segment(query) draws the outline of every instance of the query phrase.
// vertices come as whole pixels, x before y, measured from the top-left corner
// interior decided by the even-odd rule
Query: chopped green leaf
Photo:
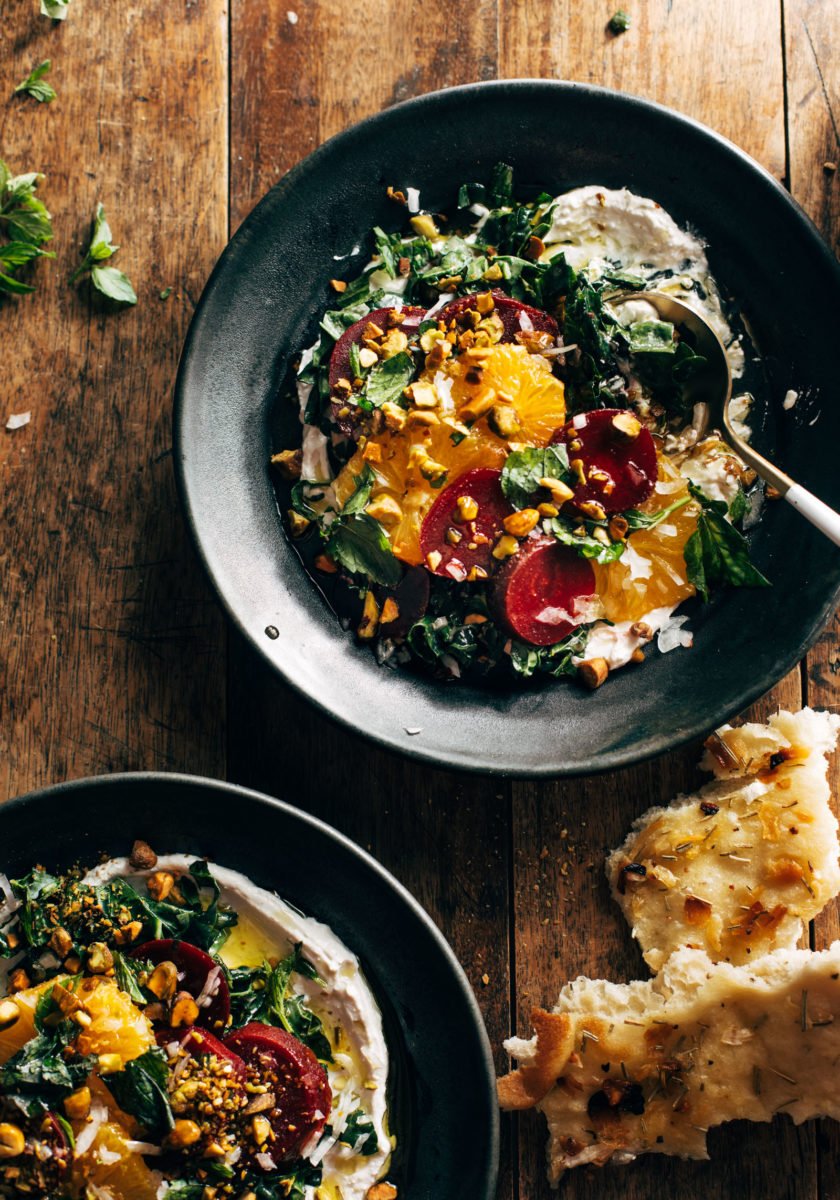
[[[78,1033],[78,1027],[66,1020],[54,1028],[38,1034],[30,1040],[0,1068],[0,1091],[20,1097],[21,1106],[31,1115],[45,1112],[84,1082],[96,1060],[94,1056],[67,1055],[66,1048]]]
[[[373,407],[380,407],[387,402],[399,402],[404,389],[411,380],[415,369],[413,358],[409,353],[403,351],[376,364],[371,370],[367,378],[363,394]]]
[[[361,1107],[350,1113],[344,1130],[339,1137],[339,1141],[353,1148],[355,1152],[365,1157],[373,1155],[379,1148],[378,1138],[373,1123]]]
[[[530,448],[510,453],[507,457],[501,473],[501,487],[506,498],[518,509],[533,506],[540,490],[540,479],[547,478],[565,482],[571,477],[567,451],[565,445],[560,444],[539,448]]]
[[[160,291],[159,295],[160,301],[165,301],[172,295],[173,289],[172,287],[166,287]]]
[[[628,344],[629,349],[632,354],[646,353],[662,353],[675,354],[677,344],[674,339],[674,327],[672,323],[659,320],[644,320],[622,328],[621,332]]]
[[[401,565],[394,555],[387,537],[381,525],[366,513],[354,513],[348,517],[335,520],[328,530],[327,552],[348,571],[364,575],[381,584],[395,587],[402,575]]]
[[[375,482],[375,476],[369,464],[365,463],[361,472],[356,476],[354,491],[345,503],[341,511],[341,516],[346,516],[363,511],[370,498],[371,490]]]
[[[20,83],[14,90],[15,94],[27,94],[41,103],[48,103],[56,98],[56,93],[50,84],[43,81],[43,77],[48,73],[51,67],[51,62],[48,58],[32,71],[29,76]]]
[[[617,36],[625,32],[630,28],[631,22],[631,17],[623,10],[617,10],[608,22],[608,30],[613,34]]]
[[[666,508],[649,513],[636,509],[627,510],[623,515],[627,521],[630,531],[654,528],[667,518],[670,514],[680,509],[692,501],[690,495],[681,498]]]
[[[65,20],[68,12],[70,0],[40,0],[40,14],[54,20]]]
[[[546,674],[552,677],[559,677],[575,674],[577,669],[572,661],[583,656],[589,635],[588,627],[580,627],[569,634],[560,642],[553,646],[537,647],[514,640],[511,645],[510,658],[514,670],[521,678],[529,678],[537,674]]]
[[[137,296],[129,279],[124,273],[113,267],[94,266],[91,270],[91,279],[97,290],[108,298],[123,304],[132,305],[137,303]]]
[[[150,974],[152,963],[127,957],[115,949],[113,953],[115,978],[119,988],[129,996],[131,1000],[142,1007],[154,1000],[154,996],[145,992],[140,982],[140,975],[145,972]]]
[[[621,541],[602,541],[594,535],[594,529],[601,529],[606,534],[605,526],[597,522],[578,520],[572,521],[562,515],[547,521],[544,526],[561,544],[573,548],[583,557],[602,564],[617,561],[624,553],[625,543]],[[585,533],[577,532],[581,528]]]
[[[154,1047],[126,1064],[123,1070],[107,1076],[107,1084],[121,1108],[136,1119],[150,1136],[163,1136],[173,1128],[174,1120],[168,1096],[167,1087],[169,1072],[166,1055],[160,1048]]]
[[[707,602],[713,587],[720,585],[751,587],[772,586],[750,561],[748,544],[743,536],[727,519],[727,504],[722,501],[712,501],[696,486],[689,483],[690,494],[703,505],[697,528],[686,544],[684,553],[689,581],[695,586],[699,595]]]

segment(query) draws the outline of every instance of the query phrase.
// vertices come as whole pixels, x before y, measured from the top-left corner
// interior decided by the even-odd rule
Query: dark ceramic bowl
[[[835,507],[840,503],[840,480],[834,449],[840,439],[840,405],[834,403],[837,369],[836,313],[840,310],[840,268],[816,230],[775,179],[734,146],[687,118],[629,96],[585,86],[545,81],[480,83],[426,96],[381,113],[331,140],[286,175],[247,219],[223,255],[207,285],[188,337],[177,386],[177,466],[186,514],[208,572],[229,614],[270,663],[306,697],[349,727],[422,760],[478,770],[525,775],[567,775],[623,766],[674,747],[739,711],[786,673],[805,654],[831,613],[840,589],[839,552],[783,503],[771,505],[754,537],[754,561],[774,583],[772,590],[728,592],[707,608],[690,607],[695,648],[651,657],[644,667],[622,670],[594,695],[563,683],[500,692],[462,685],[447,686],[377,666],[370,652],[343,633],[287,543],[267,470],[272,412],[279,385],[295,352],[313,341],[340,255],[342,275],[366,261],[370,226],[396,227],[400,216],[385,196],[386,184],[419,186],[425,206],[449,205],[460,181],[486,178],[497,160],[512,162],[519,187],[557,192],[589,182],[630,189],[661,202],[680,224],[690,224],[708,240],[712,270],[745,311],[764,359],[771,402],[760,440],[784,469]],[[803,391],[803,399],[788,413],[780,405],[788,387]]]
[[[493,1064],[483,1022],[468,981],[436,926],[402,886],[360,848],[328,826],[286,804],[241,787],[195,777],[149,773],[106,776],[72,782],[34,792],[0,806],[0,872],[14,879],[29,871],[37,861],[49,869],[95,864],[103,852],[110,856],[128,853],[134,838],[143,838],[161,853],[182,852],[205,856],[242,873],[330,926],[359,957],[382,1010],[392,1066],[390,1086],[391,1125],[399,1141],[391,1175],[403,1200],[494,1200],[498,1158],[498,1115]]]

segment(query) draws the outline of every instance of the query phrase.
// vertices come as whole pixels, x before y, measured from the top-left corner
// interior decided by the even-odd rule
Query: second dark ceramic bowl
[[[429,95],[385,111],[331,140],[286,175],[247,219],[222,256],[206,288],[188,336],[177,387],[177,467],[186,514],[207,570],[230,616],[271,665],[307,699],[358,732],[427,762],[513,775],[568,775],[618,767],[673,748],[740,710],[786,673],[806,651],[833,610],[840,586],[840,554],[785,504],[770,505],[753,541],[756,564],[775,584],[771,590],[726,592],[710,606],[690,609],[695,648],[651,657],[643,668],[622,670],[594,695],[562,682],[501,692],[437,682],[378,667],[368,649],[354,643],[327,609],[286,539],[267,468],[272,408],[293,354],[313,341],[337,266],[349,277],[368,258],[370,226],[396,227],[399,217],[385,195],[386,185],[417,186],[427,207],[448,205],[461,181],[486,178],[499,159],[513,164],[519,188],[559,192],[588,182],[630,189],[659,201],[681,225],[691,224],[708,242],[712,270],[747,315],[766,364],[771,405],[761,442],[789,473],[836,507],[840,502],[834,447],[840,438],[840,406],[836,405],[836,314],[840,309],[840,269],[815,229],[778,183],[740,150],[695,122],[633,97],[585,86],[545,81],[481,83]],[[805,396],[792,411],[782,411],[781,400],[791,386]]]

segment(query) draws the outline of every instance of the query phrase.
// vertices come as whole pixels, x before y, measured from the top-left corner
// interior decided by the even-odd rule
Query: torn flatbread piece
[[[785,1112],[798,1124],[816,1115],[840,1118],[837,1064],[840,1059],[840,941],[824,951],[777,951],[744,968],[711,961],[702,950],[679,950],[653,980],[622,985],[582,978],[565,986],[553,1013],[538,1013],[537,1036],[529,1042],[513,1038],[505,1048],[520,1061],[519,1069],[499,1081],[500,1104],[511,1109],[535,1104],[533,1081],[556,1071],[555,1080],[537,1103],[549,1126],[548,1171],[551,1183],[557,1183],[565,1169],[585,1164],[625,1163],[646,1152],[707,1159],[706,1132],[711,1127],[736,1118],[766,1122]],[[559,1065],[556,1052],[560,1044],[571,1047],[564,1063]]]
[[[695,795],[679,797],[669,808],[653,808],[638,819],[624,844],[607,859],[606,870],[613,892],[652,971],[658,971],[674,951],[682,947],[703,949],[712,960],[744,964],[778,948],[796,946],[807,924],[840,890],[838,824],[831,810],[826,757],[836,746],[840,717],[807,709],[797,713],[779,712],[765,725],[724,726],[708,740],[702,766],[716,776]]]

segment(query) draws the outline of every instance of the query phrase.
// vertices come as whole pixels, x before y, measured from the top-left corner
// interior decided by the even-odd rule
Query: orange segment
[[[656,608],[677,605],[696,593],[694,586],[688,582],[683,549],[697,526],[697,505],[693,501],[670,515],[657,527],[632,533],[627,544],[634,553],[629,561],[627,553],[615,563],[604,565],[594,564],[597,590],[603,601],[607,618],[615,622],[640,620],[647,613]],[[675,489],[666,493],[655,492],[641,507],[643,511],[654,512],[688,495],[687,483],[666,458],[659,457],[659,483]],[[650,567],[649,577],[641,577]],[[647,562],[639,562],[636,555]]]
[[[51,980],[46,983],[17,992],[9,998],[17,1004],[20,1014],[19,1018],[11,1027],[0,1031],[0,1064],[4,1063],[22,1048],[25,1043],[35,1036],[36,1032],[34,1020],[34,1014],[38,1001],[45,990],[53,986],[59,980]]]
[[[77,1041],[78,1050],[82,1055],[116,1053],[126,1062],[134,1059],[156,1044],[149,1020],[111,978],[94,976],[82,980],[76,993],[92,1017],[92,1023],[81,1031]]]
[[[563,383],[553,375],[548,361],[540,355],[531,353],[523,346],[507,343],[494,346],[481,362],[482,370],[480,383],[468,383],[466,377],[472,364],[462,356],[448,365],[448,373],[454,380],[452,394],[457,408],[488,388],[505,393],[513,403],[522,431],[516,440],[535,446],[547,445],[554,431],[565,422],[565,396]]]
[[[127,1143],[131,1138],[128,1118],[120,1112],[107,1088],[94,1076],[89,1081],[94,1103],[102,1102],[109,1108],[109,1117],[100,1127],[90,1149],[76,1160],[73,1170],[73,1181],[77,1191],[83,1195],[85,1182],[108,1189],[114,1200],[155,1200],[162,1177],[147,1166],[142,1156],[129,1148]],[[85,1122],[73,1121],[75,1136],[80,1135],[85,1127]]]
[[[462,358],[444,362],[443,375],[452,382],[451,397],[454,407],[445,403],[438,412],[442,422],[429,428],[408,427],[400,432],[385,432],[369,439],[380,446],[381,461],[368,463],[376,478],[371,498],[386,494],[398,502],[402,516],[386,529],[396,557],[412,565],[421,564],[420,531],[423,519],[442,488],[467,471],[480,467],[501,469],[508,453],[508,442],[493,432],[483,414],[459,443],[453,435],[458,410],[475,396],[490,389],[507,394],[515,409],[523,431],[517,438],[526,444],[545,445],[565,418],[564,385],[552,375],[548,361],[518,345],[494,346],[482,362],[481,383],[467,383],[466,375],[471,365]],[[358,450],[333,483],[337,499],[342,505],[353,492],[356,477],[366,464],[363,452]],[[423,453],[428,459],[446,469],[446,477],[437,486],[423,475]],[[432,382],[438,372],[424,372],[423,381]]]

